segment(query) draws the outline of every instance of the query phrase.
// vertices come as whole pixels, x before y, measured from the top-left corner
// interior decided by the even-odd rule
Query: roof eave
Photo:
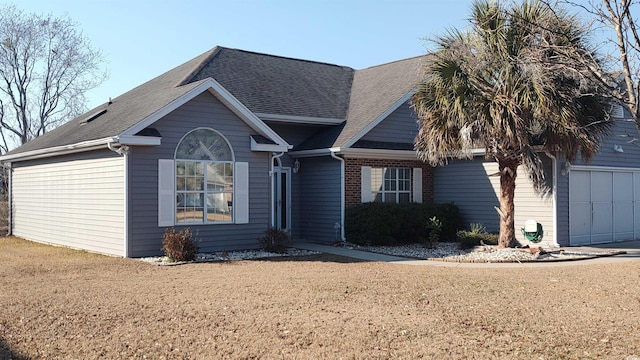
[[[106,147],[108,143],[112,143],[116,142],[114,137],[108,137],[106,138],[96,139],[78,143],[41,149],[23,152],[15,154],[11,154],[0,156],[0,162],[8,162],[23,161],[41,158],[51,157],[80,152]]]

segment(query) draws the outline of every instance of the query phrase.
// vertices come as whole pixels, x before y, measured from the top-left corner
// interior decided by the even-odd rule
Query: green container
[[[542,225],[534,220],[529,220],[525,223],[525,227],[521,229],[522,233],[526,239],[534,243],[538,243],[542,240],[543,236],[543,229]]]

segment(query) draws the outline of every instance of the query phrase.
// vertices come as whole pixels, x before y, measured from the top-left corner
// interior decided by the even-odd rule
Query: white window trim
[[[390,203],[401,204],[400,199],[400,194],[409,194],[409,200],[408,204],[412,202],[412,177],[411,168],[405,167],[374,167],[372,170],[382,169],[382,179],[381,188],[379,191],[375,191],[376,194],[380,194],[381,202],[384,203]],[[387,180],[392,180],[395,182],[395,186],[396,190],[385,190],[385,184]],[[395,179],[386,179],[385,175],[389,169],[395,169]],[[400,182],[405,180],[409,180],[409,190],[400,190]],[[400,179],[399,175],[401,170],[405,170],[409,171],[409,179],[404,179]],[[385,201],[387,194],[395,194],[395,202],[389,202]],[[371,188],[371,196],[372,200],[375,199],[373,194],[374,190]]]
[[[191,132],[200,129],[204,129],[211,130],[219,134],[227,143],[231,150],[232,157],[233,161],[216,161],[206,160],[176,159],[175,152],[178,146],[176,146],[173,159],[158,159],[158,227],[202,225],[245,224],[249,223],[249,163],[236,161],[234,151],[226,137],[216,130],[208,128],[196,128],[184,135],[178,144]],[[213,163],[231,163],[233,167],[233,198],[232,221],[228,222],[224,221],[205,221],[205,216],[203,212],[203,222],[177,222],[177,210],[176,197],[177,193],[176,184],[176,161],[206,162]],[[206,197],[206,185],[203,191]]]
[[[178,193],[187,194],[203,194],[203,221],[187,222],[182,222],[177,220],[178,209],[176,204],[175,213],[175,225],[201,225],[224,224],[231,224],[235,223],[235,188],[231,191],[208,191],[207,188],[208,181],[207,180],[208,175],[207,166],[209,164],[231,164],[234,170],[233,177],[233,182],[235,186],[235,161],[222,161],[200,160],[179,159],[175,159],[175,166],[177,166],[177,162],[182,162],[203,163],[203,190],[199,191],[193,190],[175,190],[176,197]],[[231,192],[234,205],[231,214],[231,221],[208,221],[207,203],[206,199],[208,194],[226,194]],[[177,181],[177,174],[174,175]]]
[[[397,170],[402,169],[407,169],[411,171],[409,180],[410,186],[410,190],[406,191],[402,190],[391,191],[396,193],[396,200],[399,200],[399,193],[408,193],[410,197],[410,203],[423,203],[422,188],[422,184],[423,178],[422,174],[423,168],[395,167],[381,167],[361,166],[361,203],[374,202],[373,191],[371,187],[372,179],[372,169],[383,169],[383,175],[387,169],[393,168]],[[382,194],[380,199],[384,199],[384,195],[388,191],[377,191]],[[398,183],[395,188],[399,188]],[[397,177],[395,181],[399,181]],[[395,203],[400,203],[396,201]]]

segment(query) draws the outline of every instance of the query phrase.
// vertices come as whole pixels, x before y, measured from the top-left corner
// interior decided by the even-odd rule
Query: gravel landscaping
[[[192,263],[179,266],[155,266],[143,261],[103,256],[9,238],[0,239],[0,359],[396,359],[637,359],[640,355],[640,260],[631,260],[607,264],[499,268],[492,266],[478,268],[401,265],[397,263],[367,262],[325,254],[297,255],[263,258],[259,260],[235,260]]]
[[[568,251],[564,249],[512,248],[500,249],[496,246],[479,246],[469,249],[460,249],[458,243],[448,242],[441,242],[432,247],[426,247],[420,244],[400,246],[362,246],[348,243],[341,245],[347,248],[404,257],[419,259],[455,262],[476,262],[485,263],[518,262],[559,261],[587,259],[600,256],[609,256],[620,254],[619,250],[600,249],[587,252],[583,251]]]

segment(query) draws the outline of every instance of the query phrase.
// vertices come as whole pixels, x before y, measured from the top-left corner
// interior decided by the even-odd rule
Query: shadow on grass
[[[354,258],[324,253],[320,253],[320,254],[293,256],[269,257],[256,259],[252,261],[286,262],[320,262],[343,263],[358,263],[367,262],[367,260],[358,259]]]
[[[27,357],[19,354],[11,350],[4,340],[5,339],[0,339],[0,359],[15,360],[26,360],[29,358]]]

